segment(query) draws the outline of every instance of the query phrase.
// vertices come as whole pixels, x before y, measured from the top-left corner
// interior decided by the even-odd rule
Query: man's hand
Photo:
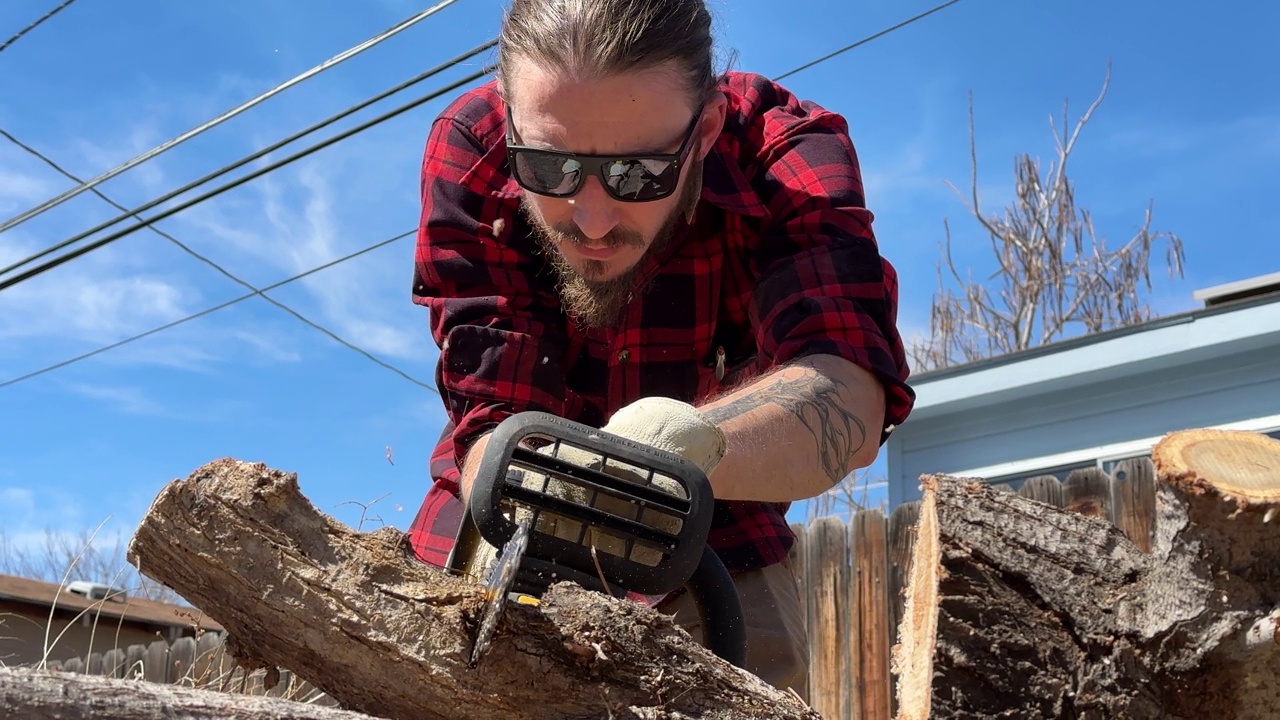
[[[663,397],[648,397],[635,401],[616,412],[602,430],[689,459],[709,477],[724,455],[728,446],[723,432],[691,405],[674,399]]]

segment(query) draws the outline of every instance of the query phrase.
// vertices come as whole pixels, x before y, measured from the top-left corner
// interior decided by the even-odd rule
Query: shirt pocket
[[[511,412],[538,410],[562,414],[565,392],[564,374],[558,350],[529,335],[482,326],[460,325],[449,332],[440,356],[440,391],[448,398],[447,405],[452,419],[456,421],[477,407],[496,404]]]

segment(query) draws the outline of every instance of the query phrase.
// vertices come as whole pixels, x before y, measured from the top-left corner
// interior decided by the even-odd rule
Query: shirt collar
[[[736,160],[736,141],[723,132],[704,161],[702,199],[715,205],[728,212],[756,217],[767,217],[768,211],[750,184]]]

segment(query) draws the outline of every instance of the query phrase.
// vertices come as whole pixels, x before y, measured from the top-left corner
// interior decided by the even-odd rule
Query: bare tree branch
[[[125,590],[131,595],[159,601],[186,605],[186,601],[171,589],[138,572],[125,558],[126,550],[123,538],[97,537],[94,532],[85,530],[73,533],[62,533],[46,530],[42,539],[37,541],[15,537],[0,528],[0,573],[60,584],[66,578],[96,582]]]
[[[1100,92],[1069,131],[1068,104],[1064,102],[1061,131],[1050,116],[1056,156],[1043,170],[1039,160],[1024,152],[1014,159],[1014,200],[997,215],[983,210],[980,200],[973,98],[969,95],[971,186],[962,203],[988,237],[995,268],[983,283],[973,281],[971,272],[962,273],[953,259],[951,225],[944,220],[943,256],[938,265],[939,290],[934,295],[930,315],[930,337],[912,342],[909,353],[917,371],[926,371],[1022,350],[1066,337],[1075,332],[1094,333],[1147,321],[1154,315],[1142,296],[1152,290],[1150,271],[1152,249],[1158,242],[1166,242],[1166,264],[1171,276],[1182,276],[1184,258],[1181,238],[1171,233],[1151,231],[1152,203],[1148,203],[1141,228],[1125,243],[1111,251],[1104,236],[1097,233],[1089,211],[1076,205],[1075,190],[1066,168],[1086,126],[1101,105],[1110,84],[1110,62]]]

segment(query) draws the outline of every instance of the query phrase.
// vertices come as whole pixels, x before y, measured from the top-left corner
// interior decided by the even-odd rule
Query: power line
[[[101,348],[1,383],[0,389],[97,355],[204,316],[259,295],[266,297],[263,293],[303,278],[313,273],[349,260],[362,254],[391,243],[413,234],[416,231],[409,231],[349,255],[261,289],[197,313]],[[260,171],[168,211],[148,220],[143,220],[143,224],[149,224],[227,190],[273,169],[342,139],[367,127],[399,114],[427,100],[429,96],[391,112],[319,145],[315,146]],[[831,53],[800,66],[775,77],[775,81],[786,78],[881,37],[913,23],[960,1],[950,0],[944,3]],[[493,71],[493,67],[488,67],[480,72],[448,88],[440,90],[438,94],[442,94]],[[113,240],[118,237],[108,237],[76,253],[81,254]],[[3,281],[0,285],[1,290],[26,278],[20,278],[13,281]],[[73,258],[67,257],[54,260],[54,266]],[[425,386],[438,393],[434,387],[409,378],[417,384]],[[118,235],[129,234],[139,227],[135,226]],[[36,274],[46,268],[36,268]],[[183,192],[193,186],[189,186],[178,192]],[[121,218],[117,218],[108,224],[113,224]],[[130,214],[142,211],[138,208]],[[9,271],[6,267],[0,274]],[[486,46],[490,46],[496,41],[492,41]],[[204,179],[195,184],[201,184]]]
[[[437,91],[412,101],[271,164],[265,166],[196,197],[167,209],[137,223],[47,261],[35,267],[11,277],[0,279],[0,291],[30,279],[80,256],[98,249],[124,237],[151,223],[157,222],[237,187],[277,169],[316,152],[463,86],[492,72],[493,67],[487,67]]]
[[[125,339],[69,359],[45,367],[27,374],[0,383],[0,388],[7,387],[131,343],[218,311],[304,278],[315,273],[353,259],[359,256],[415,234],[415,229],[384,240],[286,279],[252,292]],[[438,393],[435,387],[406,375],[405,377],[414,383]],[[390,366],[385,366],[393,371],[403,375],[402,371]]]
[[[43,257],[75,243],[111,226],[135,216],[208,182],[269,154],[303,137],[321,129],[455,66],[495,45],[495,38],[439,65],[276,142],[262,148],[234,162],[150,201],[0,269],[0,277]]]
[[[0,270],[0,276],[37,259],[73,243],[132,215],[146,210],[209,180],[244,164],[266,152],[260,152],[212,174],[135,209],[130,213],[113,219]],[[950,0],[833,52],[777,76],[773,80],[781,80],[907,26],[956,3],[961,0]],[[0,291],[8,287],[112,241],[124,235],[117,233],[78,251],[74,251],[20,275],[15,278],[0,279]],[[496,40],[492,40],[471,51],[464,57],[468,57],[496,44]],[[122,234],[129,234],[140,227],[136,225],[125,230]],[[271,150],[300,136],[296,135],[290,139],[274,145]],[[258,175],[252,174],[241,179],[241,183]],[[226,186],[217,192],[235,187],[237,183]],[[447,68],[459,61],[455,60],[444,64]],[[327,124],[336,118],[332,118],[320,125]],[[378,97],[384,97],[393,91],[389,91]],[[212,196],[200,196],[196,201]],[[193,203],[178,206],[183,209]],[[300,134],[305,134],[313,130],[309,129]],[[481,73],[486,74],[491,70],[487,69]],[[322,145],[310,150],[321,149]],[[297,157],[284,160],[289,162]],[[160,219],[163,215],[151,219]],[[0,226],[1,232],[5,226]]]
[[[786,72],[774,78],[775,81],[779,81],[787,77],[819,64],[846,52],[913,23],[960,1],[961,0],[949,0],[949,1],[860,40],[831,53]]]
[[[48,210],[176,146],[294,86],[339,64],[386,40],[452,4],[458,0],[443,0],[437,4],[401,22],[264,93],[104,173],[79,186],[61,194],[0,224],[0,233],[43,213]]]
[[[4,51],[26,34],[53,17],[53,16],[75,2],[77,0],[66,0],[32,23],[18,32],[0,45],[0,52]]]
[[[291,315],[300,321],[381,366],[424,388],[435,389],[430,385],[418,380],[396,367],[378,358],[368,351],[344,339],[337,334],[304,316],[290,307],[267,295],[261,290],[237,276],[214,261],[198,252],[168,233],[148,223],[148,229],[171,242],[185,252],[275,306]],[[64,176],[77,183],[84,183],[81,179],[63,168],[50,158],[15,138],[1,128],[0,134],[16,145],[45,163]],[[104,201],[120,210],[127,209],[94,187],[92,192]]]

